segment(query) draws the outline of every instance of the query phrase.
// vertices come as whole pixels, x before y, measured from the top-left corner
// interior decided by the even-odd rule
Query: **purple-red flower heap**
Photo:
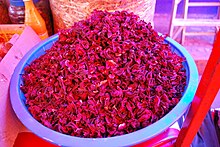
[[[182,96],[186,83],[186,73],[182,63],[185,59],[172,52],[170,46],[164,43],[164,37],[160,36],[153,30],[151,24],[138,19],[139,17],[126,11],[118,12],[94,11],[90,18],[76,23],[69,29],[60,30],[58,41],[40,57],[27,66],[23,75],[23,83],[21,88],[25,95],[28,109],[35,119],[47,127],[62,133],[74,136],[90,138],[105,137],[115,136],[130,133],[143,128],[157,121],[170,111],[179,101]]]

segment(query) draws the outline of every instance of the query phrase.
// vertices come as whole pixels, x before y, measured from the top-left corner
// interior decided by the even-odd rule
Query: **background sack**
[[[151,22],[153,26],[153,19],[155,10],[155,6],[156,0],[50,0],[50,5],[52,12],[55,32],[56,32],[60,29],[69,27],[73,25],[73,23],[86,18],[94,9],[101,10],[114,11],[119,10],[117,11],[125,10],[129,12],[133,12],[141,17],[139,18],[143,20],[146,22]]]

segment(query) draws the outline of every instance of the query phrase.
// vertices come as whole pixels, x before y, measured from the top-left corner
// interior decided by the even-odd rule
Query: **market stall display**
[[[24,72],[24,68],[33,61],[50,50],[48,50],[51,46],[55,46],[59,47],[59,43],[54,42],[58,41],[62,44],[66,42],[73,43],[76,38],[72,38],[67,37],[68,34],[77,35],[77,31],[83,30],[87,29],[78,27],[79,30],[76,29],[74,34],[74,28],[69,30],[59,33],[60,36],[56,35],[46,40],[31,50],[21,61],[17,67],[12,78],[11,87],[10,89],[11,93],[11,99],[12,105],[18,117],[28,128],[39,136],[45,138],[50,141],[59,145],[68,146],[85,146],[89,144],[96,146],[104,146],[106,143],[110,146],[127,146],[136,144],[149,139],[165,130],[182,116],[188,107],[190,103],[195,92],[196,87],[198,82],[198,75],[194,61],[184,48],[174,41],[169,38],[166,38],[165,42],[170,44],[173,52],[179,56],[185,58],[185,60],[182,65],[186,71],[186,86],[184,90],[183,94],[180,100],[176,106],[167,114],[162,118],[150,125],[144,128],[134,132],[125,135],[117,134],[122,136],[116,136],[116,137],[91,139],[87,138],[83,138],[75,137],[63,134],[55,132],[48,128],[46,128],[50,126],[50,123],[45,123],[47,127],[44,126],[34,119],[33,118],[25,106],[26,102],[26,99],[20,88],[23,81],[21,76]],[[91,45],[84,41],[82,45],[76,47],[73,46],[79,55],[84,54],[82,47],[87,49]],[[65,66],[69,67],[67,71],[71,69],[72,65],[68,61],[64,62],[58,62],[61,66]],[[64,88],[64,92],[65,91],[63,78],[59,76],[58,81],[60,86]],[[114,69],[115,65],[113,61],[106,62],[106,66]],[[88,23],[81,21],[82,22],[74,25],[78,25],[82,27]],[[105,32],[99,34],[104,37],[105,37],[111,34]],[[150,38],[154,40],[159,37],[155,31],[154,34],[155,37]],[[60,46],[60,50],[64,49],[69,45],[64,45],[64,47]],[[37,107],[32,111],[38,111],[39,110]],[[51,109],[51,113],[57,111]],[[147,24],[142,21],[142,23],[149,27]],[[137,62],[141,62],[137,57]],[[68,56],[68,54],[60,54],[63,55]],[[100,86],[106,83],[102,82]],[[159,103],[158,99],[154,100]],[[83,103],[83,99],[82,102],[78,101],[79,103]],[[27,105],[32,105],[31,102]],[[110,35],[113,37],[114,33]],[[130,45],[128,43],[125,47]],[[123,55],[118,54],[119,57]],[[121,21],[127,21],[125,19]],[[160,48],[157,45],[156,48]],[[99,49],[97,46],[97,52]],[[33,76],[31,73],[29,76]],[[132,89],[134,87],[129,87]],[[157,89],[160,91],[160,88]],[[66,92],[68,91],[66,88]],[[47,116],[45,113],[45,117]],[[65,122],[65,118],[63,121]]]
[[[220,70],[219,61],[220,32],[216,37],[213,48],[207,66],[205,61],[195,66],[194,60],[199,63],[194,55],[200,53],[197,46],[202,43],[202,49],[206,50],[205,40],[211,39],[206,36],[202,40],[193,41],[192,45],[195,52],[189,55],[191,47],[185,46],[189,53],[179,44],[170,38],[153,30],[154,26],[153,19],[156,0],[41,0],[33,0],[33,4],[44,20],[44,27],[35,28],[35,23],[25,25],[25,7],[24,2],[32,0],[0,0],[0,99],[1,103],[0,112],[0,146],[5,147],[9,146],[20,147],[39,146],[49,146],[53,147],[64,146],[70,146],[85,147],[89,146],[102,147],[128,146],[132,147],[159,146],[209,146],[218,147],[220,142],[220,118],[219,107],[214,113],[210,113],[209,109],[218,106],[211,104],[214,98],[218,104],[219,96],[215,94],[219,91]],[[163,22],[168,17],[164,17],[166,11],[162,11],[163,14],[156,15],[155,19],[157,23],[156,29],[166,34],[165,24]],[[41,28],[48,31],[50,37],[42,42],[37,34]],[[197,68],[206,67],[205,71],[198,72],[202,77],[198,85],[198,75]],[[157,9],[159,13],[165,5],[161,0],[161,4]],[[204,5],[205,3],[193,2],[192,5]],[[219,6],[217,2],[211,2],[207,4]],[[28,17],[37,22],[31,13]]]

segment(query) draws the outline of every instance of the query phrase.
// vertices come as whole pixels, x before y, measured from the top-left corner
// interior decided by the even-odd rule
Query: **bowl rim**
[[[19,98],[21,93],[19,80],[24,67],[27,65],[26,61],[45,46],[54,42],[58,39],[58,34],[56,34],[43,41],[42,41],[31,49],[20,61],[16,67],[10,81],[10,100],[14,111],[19,120],[31,131],[38,136],[54,144],[61,146],[78,146],[76,147],[91,146],[99,147],[108,146],[129,146],[137,144],[148,140],[161,133],[171,126],[175,122],[184,114],[190,105],[192,101],[196,91],[198,84],[198,71],[195,63],[191,55],[187,52],[185,48],[178,43],[172,39],[166,36],[165,42],[166,42],[179,51],[179,53],[186,58],[186,62],[189,71],[188,76],[188,84],[186,89],[181,99],[177,105],[166,115],[156,122],[144,128],[134,132],[124,135],[106,138],[81,138],[63,134],[52,130],[44,126],[40,123],[34,119],[25,107],[21,99]]]

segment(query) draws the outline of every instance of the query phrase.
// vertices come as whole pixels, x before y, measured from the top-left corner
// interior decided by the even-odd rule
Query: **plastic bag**
[[[211,112],[209,111],[204,120],[199,130],[192,143],[192,147],[220,147],[220,146],[217,135],[213,120],[212,121]]]

